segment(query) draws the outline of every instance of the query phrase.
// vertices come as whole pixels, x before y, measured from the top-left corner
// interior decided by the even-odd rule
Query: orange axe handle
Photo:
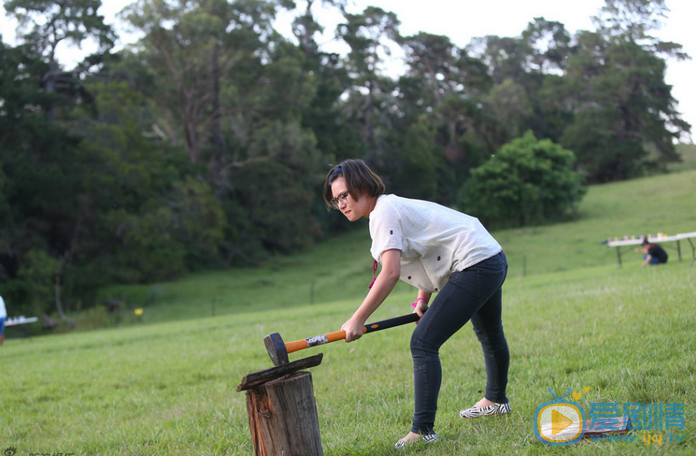
[[[334,332],[301,340],[285,343],[286,351],[290,353],[318,345],[329,343],[345,339],[345,330]]]
[[[285,347],[288,353],[292,353],[304,349],[315,346],[333,342],[345,339],[345,330],[334,332],[305,339],[285,343]],[[377,322],[368,324],[363,327],[363,334],[393,327],[409,323],[419,321],[419,315],[412,313],[403,316]]]

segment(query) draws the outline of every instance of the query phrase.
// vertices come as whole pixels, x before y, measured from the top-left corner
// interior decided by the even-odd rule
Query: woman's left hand
[[[416,307],[414,308],[413,313],[417,313],[420,318],[422,318],[424,314],[428,309],[429,308],[428,303],[427,301],[422,300],[418,300],[416,303]]]
[[[414,307],[413,313],[418,314],[419,318],[422,318],[424,314],[429,308],[428,304],[431,297],[431,294],[422,290],[420,290],[413,307]]]

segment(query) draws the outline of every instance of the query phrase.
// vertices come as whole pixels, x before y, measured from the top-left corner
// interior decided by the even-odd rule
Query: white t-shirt
[[[7,316],[7,314],[4,301],[2,297],[0,295],[0,318],[6,318]]]
[[[401,279],[419,289],[430,292],[439,292],[447,282],[451,274],[469,267],[498,254],[502,249],[499,243],[491,236],[478,219],[438,204],[431,202],[400,197],[395,195],[382,195],[378,199],[375,207],[369,217],[369,227],[372,240],[371,253],[374,259],[381,263],[381,256],[384,251],[394,249],[401,250]]]

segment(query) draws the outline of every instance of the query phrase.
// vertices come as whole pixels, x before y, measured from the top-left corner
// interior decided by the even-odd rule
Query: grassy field
[[[441,439],[436,445],[410,447],[403,454],[436,455],[493,454],[668,454],[691,455],[696,453],[696,311],[696,267],[677,261],[675,250],[666,266],[641,269],[639,255],[627,253],[623,269],[617,268],[615,251],[599,244],[604,237],[661,232],[672,233],[696,231],[696,170],[591,188],[580,209],[581,218],[573,223],[494,233],[507,251],[511,267],[504,291],[504,323],[511,352],[509,395],[514,411],[508,416],[463,422],[457,412],[480,399],[486,377],[480,348],[469,326],[458,333],[441,349],[444,377],[436,426]],[[129,311],[120,327],[27,339],[9,339],[0,351],[0,452],[14,446],[18,455],[72,453],[76,455],[252,455],[244,393],[234,391],[245,374],[271,367],[262,339],[268,332],[280,332],[286,341],[338,329],[362,299],[371,278],[367,233],[363,231],[335,239],[302,255],[278,259],[261,268],[195,275],[175,283],[105,290],[104,296],[125,299],[132,308],[147,302],[140,324]],[[311,370],[325,455],[394,455],[393,443],[408,431],[412,412],[411,362],[408,347],[411,327],[401,327],[369,335],[352,344],[337,343],[291,355],[291,360],[321,352],[325,353],[323,364]],[[684,404],[685,428],[670,431],[682,441],[645,444],[640,430],[632,442],[585,442],[564,449],[540,444],[533,431],[536,407],[553,399],[549,387],[560,397],[570,388],[587,413],[594,403]],[[402,284],[373,316],[375,320],[408,313],[415,293]],[[682,245],[684,256],[690,256],[690,249]],[[669,431],[648,431],[666,436]]]

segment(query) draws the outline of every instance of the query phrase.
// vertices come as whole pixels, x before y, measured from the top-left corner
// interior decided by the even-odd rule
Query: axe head
[[[267,351],[275,367],[278,366],[289,363],[288,353],[282,338],[279,333],[273,333],[265,336],[264,341]]]

